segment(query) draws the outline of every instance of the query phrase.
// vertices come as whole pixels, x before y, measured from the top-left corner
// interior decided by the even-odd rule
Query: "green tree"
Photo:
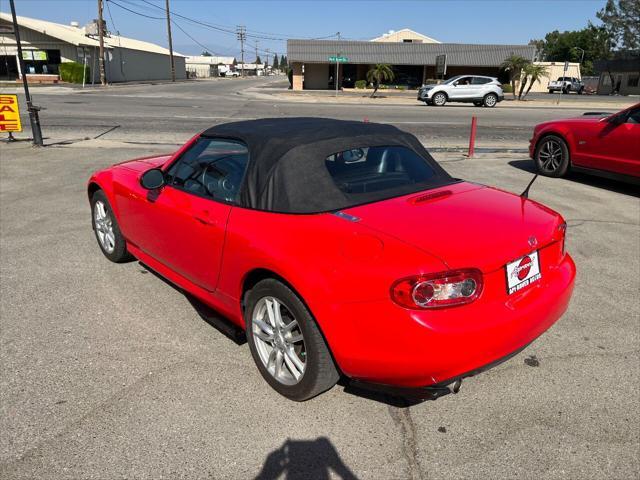
[[[640,0],[607,0],[606,6],[595,15],[602,21],[604,27],[612,41],[612,47],[619,49],[631,51],[640,50]]]
[[[280,59],[280,68],[284,70],[285,69],[287,68],[288,64],[287,57],[283,55],[282,55]]]
[[[523,68],[522,73],[522,82],[519,93],[518,98],[520,100],[524,99],[528,94],[535,83],[538,82],[548,74],[548,70],[545,66],[537,64],[529,63]],[[527,83],[528,81],[528,87],[525,92],[523,97],[523,92]]]
[[[212,54],[206,50],[202,52],[201,55],[202,56],[208,57],[212,56]]]
[[[512,54],[504,60],[500,67],[509,74],[510,81],[512,88],[512,92],[514,99],[516,98],[517,88],[517,84],[521,76],[523,68],[529,64],[530,64],[530,61],[523,57],[518,55]]]
[[[389,64],[376,64],[371,68],[367,71],[366,75],[367,81],[374,85],[374,90],[371,95],[371,99],[374,97],[381,83],[385,81],[393,81],[394,77],[394,72]]]
[[[279,63],[277,54],[275,54],[274,57],[272,67],[274,70],[278,70],[279,68]]]
[[[569,61],[578,62],[583,60],[581,68],[584,75],[594,75],[593,61],[610,58],[610,35],[604,26],[597,26],[590,24],[582,30],[560,32],[556,30],[547,34],[544,40],[533,40],[529,43],[538,46],[538,56],[539,60],[560,62]]]
[[[256,58],[256,59],[255,63],[257,64],[261,64],[262,62],[259,55]]]

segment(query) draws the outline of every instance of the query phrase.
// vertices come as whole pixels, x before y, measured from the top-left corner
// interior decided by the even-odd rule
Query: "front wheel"
[[[128,261],[133,258],[128,252],[126,246],[126,242],[120,231],[116,218],[104,192],[98,189],[93,195],[91,199],[92,225],[95,235],[101,250],[106,257],[113,262],[120,263]]]
[[[258,283],[246,294],[245,309],[244,313],[247,338],[252,356],[261,374],[271,387],[283,396],[295,401],[305,401],[333,387],[339,379],[339,375],[324,339],[315,321],[302,301],[289,287],[274,279],[266,279]]]
[[[497,104],[498,100],[498,96],[492,93],[488,93],[484,98],[483,101],[483,105],[486,107],[490,107],[490,108],[494,107]]]
[[[566,142],[558,136],[554,135],[548,135],[540,140],[536,148],[534,159],[539,173],[546,176],[553,177],[561,177],[565,175],[569,167],[570,160],[569,157],[569,151]]]
[[[432,101],[434,105],[439,106],[444,106],[447,101],[447,95],[441,92],[437,92],[439,93],[434,94],[432,98]]]
[[[578,90],[577,94],[579,95],[582,95],[584,91],[584,87],[582,87]]]

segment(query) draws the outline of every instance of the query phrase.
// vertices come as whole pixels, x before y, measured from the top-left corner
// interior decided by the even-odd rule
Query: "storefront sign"
[[[0,94],[0,132],[18,132],[22,131],[18,103],[17,95],[4,94]]]
[[[22,52],[23,60],[30,61],[47,61],[48,57],[47,56],[47,52],[43,50],[25,50]]]
[[[445,74],[446,76],[446,54],[442,54],[444,55],[440,55],[436,56],[436,75],[444,77]]]

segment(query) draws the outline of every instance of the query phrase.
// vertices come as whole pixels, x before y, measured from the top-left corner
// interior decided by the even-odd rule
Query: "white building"
[[[89,70],[89,82],[100,82],[98,69],[99,45],[97,35],[91,35],[86,27],[81,27],[75,22],[66,25],[24,17],[17,17],[27,73],[28,81],[38,81],[38,77],[50,77],[59,75],[59,64],[67,62],[86,63]],[[151,43],[111,34],[105,39],[105,72],[108,82],[142,81],[151,80],[167,80],[171,78],[169,50]],[[16,43],[14,35],[5,32],[13,30],[11,15],[0,11],[0,80],[14,80],[20,77]],[[186,79],[185,56],[174,53],[176,79]]]
[[[190,76],[200,78],[217,77],[229,70],[234,62],[234,57],[208,56],[186,56],[186,69]]]

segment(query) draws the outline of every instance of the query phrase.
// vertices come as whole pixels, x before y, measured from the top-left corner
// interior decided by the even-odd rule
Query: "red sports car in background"
[[[547,176],[560,177],[564,175],[570,170],[582,171],[602,176],[628,180],[634,183],[640,182],[640,103],[607,117],[588,115],[582,117],[546,122],[536,126],[530,144],[530,155],[540,173]]]
[[[557,212],[521,196],[453,178],[438,165],[415,137],[389,125],[306,118],[256,120],[218,125],[196,136],[173,155],[136,159],[94,173],[88,185],[93,227],[102,253],[114,263],[136,258],[244,329],[252,355],[261,374],[276,391],[293,400],[306,400],[332,387],[341,375],[362,383],[433,398],[458,389],[462,379],[512,356],[549,328],[566,311],[574,286],[575,265],[565,250],[565,222]]]

